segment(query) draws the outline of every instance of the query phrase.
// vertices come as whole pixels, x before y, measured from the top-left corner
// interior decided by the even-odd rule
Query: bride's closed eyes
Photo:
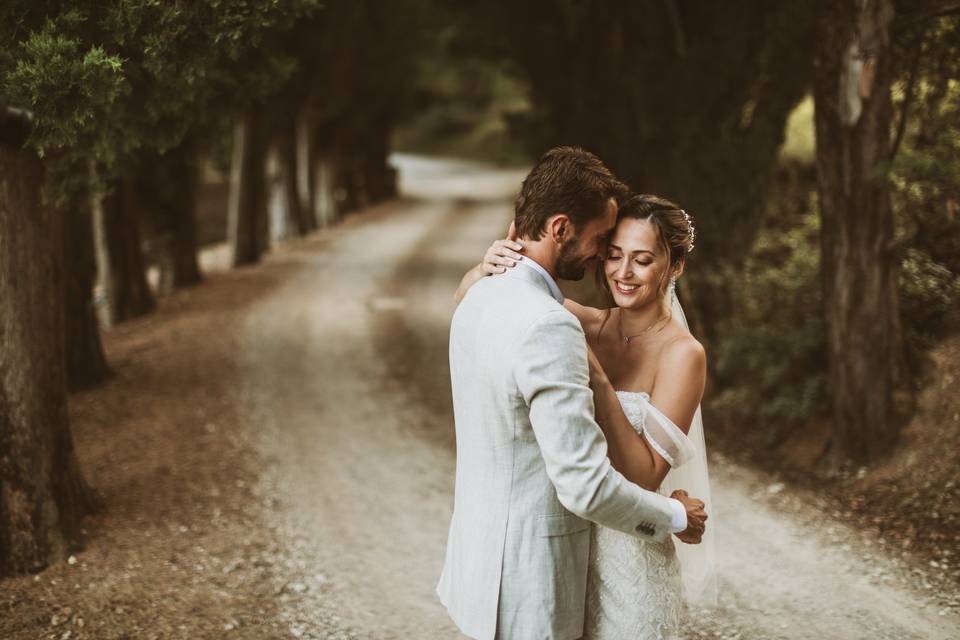
[[[610,262],[615,262],[619,261],[623,256],[615,253],[608,253],[606,260]],[[648,259],[635,259],[634,261],[637,265],[642,266],[648,266],[654,262]]]
[[[634,261],[641,266],[646,266],[652,264],[655,260],[657,254],[647,249],[639,249],[628,252],[635,256]],[[606,259],[611,261],[615,261],[621,259],[624,253],[623,249],[615,244],[611,243],[608,248]]]

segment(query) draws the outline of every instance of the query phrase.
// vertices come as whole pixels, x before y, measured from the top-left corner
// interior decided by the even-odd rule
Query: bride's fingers
[[[491,246],[490,250],[500,255],[511,257],[515,259],[520,259],[521,254],[517,252],[523,248],[521,244],[507,240],[498,240]]]
[[[509,240],[497,240],[492,243],[484,254],[484,262],[488,261],[493,256],[499,256],[508,257],[517,260],[521,259],[521,254],[517,252],[523,249],[522,244]]]
[[[506,271],[506,267],[500,266],[495,265],[485,261],[482,266],[483,272],[489,275],[504,273]]]
[[[494,266],[499,266],[512,267],[516,265],[516,260],[508,257],[499,256],[494,254],[485,258],[485,263]]]
[[[494,246],[490,247],[483,257],[483,263],[500,264],[508,266],[513,266],[521,258],[520,254],[505,248]]]

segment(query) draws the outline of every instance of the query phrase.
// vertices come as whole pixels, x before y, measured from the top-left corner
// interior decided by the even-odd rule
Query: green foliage
[[[901,290],[901,312],[906,322],[906,327],[912,334],[912,340],[920,347],[928,347],[933,340],[941,335],[948,324],[949,314],[955,312],[960,306],[960,277],[944,265],[931,258],[929,254],[916,248],[909,248],[901,264],[900,282]]]
[[[90,172],[87,164],[95,161],[99,174],[108,178],[126,169],[138,148],[163,150],[177,146],[188,134],[204,135],[215,118],[230,117],[273,92],[294,70],[295,60],[281,51],[262,47],[276,32],[290,29],[296,20],[318,9],[320,0],[263,0],[240,2],[209,0],[186,3],[171,3],[158,0],[123,0],[74,2],[64,9],[61,4],[12,0],[0,14],[0,99],[32,109],[36,125],[30,142],[46,156],[52,193],[57,199],[76,198]]]
[[[123,100],[130,95],[130,85],[123,72],[123,60],[118,56],[107,53],[101,45],[87,42],[71,32],[83,27],[85,20],[80,12],[73,10],[46,20],[37,30],[28,32],[24,40],[5,53],[4,60],[12,67],[0,78],[0,93],[8,102],[28,108],[33,113],[34,129],[31,140],[40,155],[47,158],[48,176],[56,185],[52,192],[58,199],[80,196],[87,187],[90,175],[87,160],[96,157],[107,163],[114,163],[118,154],[127,150],[117,148],[113,140],[122,139],[115,114]]]
[[[32,34],[22,45],[22,56],[18,59],[15,67],[4,79],[3,91],[12,102],[28,107],[33,112],[37,138],[44,142],[37,146],[42,156],[47,147],[57,148],[77,145],[83,137],[89,137],[92,131],[101,126],[100,120],[107,118],[116,102],[130,91],[121,70],[122,63],[119,57],[107,54],[100,46],[85,47],[81,40],[58,33],[52,21],[40,31]]]
[[[905,35],[901,44],[902,80],[896,88],[895,95],[901,118],[906,110],[901,144],[892,166],[892,195],[898,223],[898,240],[904,251],[901,274],[901,307],[908,362],[915,373],[923,368],[925,351],[947,331],[957,329],[960,316],[960,175],[960,19],[939,19]]]
[[[825,379],[826,366],[819,272],[819,215],[810,205],[799,219],[787,225],[772,225],[762,231],[745,262],[741,276],[730,284],[734,310],[721,324],[720,339],[713,354],[718,376],[725,384],[710,406],[733,419],[759,421],[771,439],[776,438],[783,428],[802,422],[824,411],[828,401]],[[783,213],[774,206],[773,215]]]

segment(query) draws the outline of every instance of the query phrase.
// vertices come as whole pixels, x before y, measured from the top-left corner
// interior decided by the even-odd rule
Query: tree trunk
[[[299,207],[308,230],[315,230],[319,225],[315,211],[315,183],[317,159],[316,149],[312,139],[312,127],[308,116],[302,112],[297,118],[295,125],[296,183]]]
[[[334,197],[339,212],[347,213],[363,209],[368,203],[364,181],[363,166],[358,153],[353,150],[342,150],[330,156],[333,179]]]
[[[197,148],[193,141],[188,139],[179,146],[162,154],[150,152],[141,156],[136,180],[137,200],[145,213],[149,214],[155,236],[154,258],[160,270],[159,287],[162,292],[198,284],[202,279],[197,258],[197,249],[195,211],[198,188],[198,175]]]
[[[95,506],[96,500],[80,473],[69,428],[66,388],[63,271],[63,222],[58,211],[41,203],[42,168],[34,154],[0,147],[0,301],[0,427],[0,545],[0,574],[34,572],[66,554],[78,529],[79,518]]]
[[[103,381],[110,374],[101,343],[99,325],[93,295],[97,269],[94,255],[91,213],[88,204],[77,204],[64,209],[64,277],[66,371],[69,389],[73,391],[93,386]]]
[[[349,132],[337,127],[331,122],[322,122],[313,126],[311,139],[314,158],[314,165],[312,177],[313,193],[313,215],[320,227],[330,226],[345,213],[359,207],[358,181],[354,169],[354,162],[351,150],[352,146],[344,141],[354,139]]]
[[[363,150],[362,165],[364,177],[363,182],[369,203],[377,203],[396,196],[396,171],[388,164],[387,160],[389,153],[389,125],[383,124],[370,132]]]
[[[279,151],[275,142],[268,150],[265,166],[267,190],[268,241],[271,247],[296,234],[289,218],[287,208],[284,201],[283,182],[280,166]]]
[[[155,308],[155,301],[146,278],[139,226],[140,213],[135,177],[131,173],[116,181],[112,192],[104,197],[94,196],[94,229],[98,271],[98,280],[106,298],[106,308],[101,318],[110,325],[149,313]]]
[[[198,168],[196,146],[188,142],[178,148],[167,152],[162,158],[171,189],[171,197],[170,206],[165,209],[167,268],[169,272],[167,279],[172,288],[181,288],[199,283],[202,279],[197,258],[197,247],[195,213],[197,197]]]
[[[291,230],[291,235],[303,236],[312,229],[305,212],[301,205],[300,194],[298,190],[298,157],[296,145],[296,133],[293,126],[278,137],[276,147],[279,177],[286,223]]]
[[[894,393],[899,371],[900,337],[897,290],[897,260],[894,248],[894,223],[887,180],[892,114],[891,98],[892,70],[891,26],[894,16],[893,0],[825,0],[819,3],[815,91],[818,192],[822,219],[821,236],[822,269],[830,383],[833,396],[834,452],[858,462],[874,460],[891,449],[901,425],[895,410]]]
[[[233,267],[257,262],[265,248],[267,235],[267,183],[264,169],[267,149],[267,141],[261,115],[253,111],[237,124],[235,132],[228,213],[228,238],[233,254]]]
[[[327,227],[335,222],[341,209],[345,208],[345,200],[347,191],[340,181],[341,173],[337,159],[334,155],[330,154],[319,157],[315,163],[314,216],[320,227]]]

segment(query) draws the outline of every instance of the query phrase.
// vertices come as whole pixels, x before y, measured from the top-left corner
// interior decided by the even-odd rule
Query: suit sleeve
[[[531,424],[545,463],[547,473],[563,506],[580,517],[643,538],[662,540],[670,533],[673,511],[670,500],[631,483],[613,468],[607,456],[607,443],[594,416],[593,394],[590,388],[585,338],[581,327],[573,315],[559,309],[547,313],[530,327],[515,349],[514,373],[519,390],[529,408]]]

